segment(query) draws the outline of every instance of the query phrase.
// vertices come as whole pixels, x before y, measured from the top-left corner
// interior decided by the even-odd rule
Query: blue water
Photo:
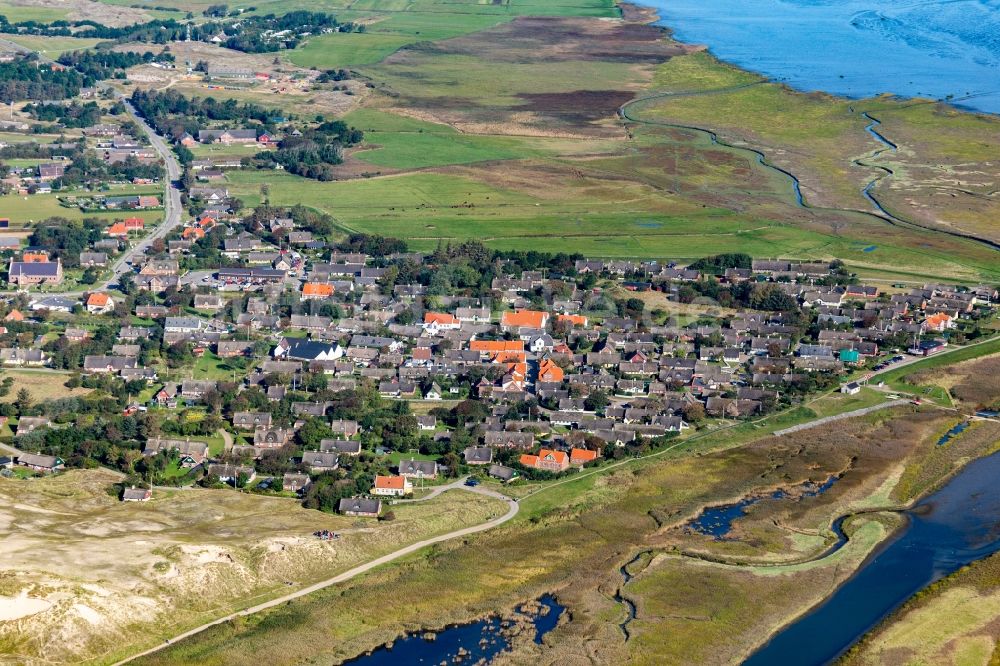
[[[503,651],[509,648],[509,641],[501,632],[500,620],[497,616],[462,625],[453,626],[437,632],[435,640],[426,640],[420,635],[410,635],[395,641],[391,648],[382,646],[371,653],[346,662],[352,666],[395,666],[415,664],[437,665],[444,661],[451,662],[463,647],[467,652],[462,663],[477,663],[481,659],[488,663]],[[544,635],[556,627],[564,608],[550,595],[543,595],[538,602],[548,609],[547,613],[531,617],[535,631],[534,642],[540,645]],[[479,642],[485,638],[485,645]]]
[[[779,489],[768,494],[760,496],[751,496],[735,503],[707,508],[684,526],[689,530],[721,540],[725,539],[731,530],[733,522],[745,515],[748,508],[766,499],[779,500],[794,497],[805,498],[820,495],[832,486],[839,477],[832,476],[821,484],[806,483],[802,488],[802,492],[793,495],[787,491]]]
[[[965,421],[958,424],[945,433],[937,442],[937,446],[941,446],[946,444],[952,439],[960,434],[969,427],[970,423],[969,421]]]
[[[862,249],[862,251],[866,253],[870,253],[876,250],[877,246],[872,245],[874,246],[869,246]]]
[[[642,4],[657,7],[663,24],[672,29],[680,41],[707,45],[721,59],[803,90],[819,90],[851,97],[868,97],[882,93],[942,99],[950,95],[962,106],[1000,114],[1000,0],[642,0]]]
[[[918,591],[964,566],[1000,550],[1000,493],[996,481],[1000,472],[1000,453],[971,463],[942,488],[905,513],[908,523],[852,577],[817,607],[782,631],[745,662],[745,666],[767,666],[781,664],[804,666],[827,664],[844,652],[882,619]]]

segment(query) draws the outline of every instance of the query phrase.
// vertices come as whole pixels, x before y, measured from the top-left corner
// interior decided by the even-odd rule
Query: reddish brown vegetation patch
[[[556,117],[566,122],[575,123],[587,123],[611,117],[616,113],[618,108],[634,96],[632,92],[611,90],[605,91],[578,90],[564,93],[524,93],[517,95],[521,99],[526,100],[526,104],[515,108],[543,115]]]
[[[404,62],[412,51],[470,56],[498,62],[529,63],[565,61],[599,61],[658,64],[673,56],[688,53],[693,49],[689,46],[669,41],[662,29],[651,25],[584,19],[540,17],[520,17],[508,23],[470,35],[404,49],[386,59],[385,63]]]

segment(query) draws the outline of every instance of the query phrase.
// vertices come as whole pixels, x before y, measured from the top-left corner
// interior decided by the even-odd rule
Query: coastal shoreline
[[[854,95],[827,90],[820,87],[811,88],[795,85],[767,73],[720,55],[710,44],[683,39],[678,36],[676,27],[669,25],[657,6],[650,4],[644,4],[642,0],[628,0],[628,2],[619,2],[618,6],[622,13],[622,19],[629,22],[641,22],[661,28],[668,38],[678,43],[706,53],[719,62],[743,71],[760,77],[768,83],[778,85],[799,94],[825,94],[841,100],[859,101],[884,98],[921,104],[943,104],[960,112],[994,118],[1000,117],[1000,111],[993,112],[960,103],[961,101],[986,96],[992,94],[1000,95],[1000,92],[973,93],[967,96],[947,96],[939,98],[917,95],[900,94],[889,90],[865,95]]]

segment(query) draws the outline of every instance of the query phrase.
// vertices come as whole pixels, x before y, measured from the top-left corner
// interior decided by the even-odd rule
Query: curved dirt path
[[[415,552],[430,545],[492,529],[507,522],[515,517],[519,510],[518,502],[500,493],[482,488],[451,484],[450,487],[504,500],[508,502],[508,511],[503,515],[481,524],[461,529],[419,541],[355,567],[333,577],[271,600],[222,617],[179,634],[159,645],[117,662],[113,666],[119,666],[159,651],[172,644],[196,635],[209,628],[240,617],[254,614],[334,585],[348,581],[377,567]]]

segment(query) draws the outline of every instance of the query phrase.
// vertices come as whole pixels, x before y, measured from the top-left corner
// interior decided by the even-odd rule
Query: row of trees
[[[210,41],[220,34],[224,36],[223,46],[245,52],[258,53],[294,48],[306,35],[332,31],[343,32],[364,31],[364,25],[339,22],[332,14],[297,10],[281,15],[236,15],[239,20],[218,20],[199,23],[178,21],[174,19],[158,19],[126,26],[108,26],[89,20],[72,21],[60,20],[49,23],[34,21],[12,23],[4,16],[0,14],[0,32],[5,33],[47,36],[67,36],[123,42],[142,42],[160,44],[189,39],[196,41]],[[206,11],[206,16],[221,19],[232,18],[225,5],[212,5]]]

